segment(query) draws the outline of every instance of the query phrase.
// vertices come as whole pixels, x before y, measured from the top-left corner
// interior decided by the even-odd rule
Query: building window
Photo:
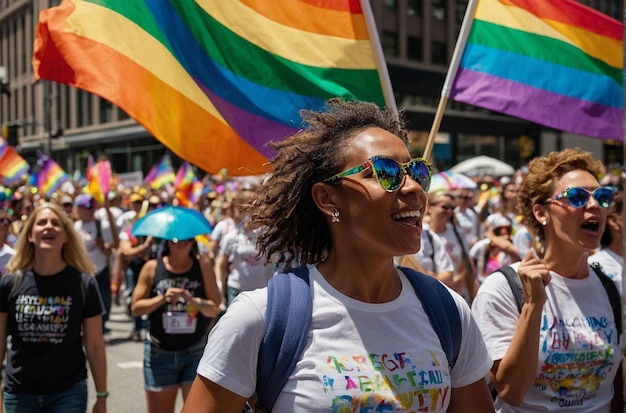
[[[457,0],[456,3],[455,13],[456,15],[456,23],[458,28],[460,29],[461,24],[462,24],[467,7],[468,1],[466,0]]]
[[[420,37],[412,36],[407,36],[407,57],[409,60],[422,61],[423,59],[423,54],[422,41]]]
[[[422,4],[423,6],[422,0],[408,0],[407,7],[407,14],[410,16],[422,16]]]
[[[113,118],[113,107],[111,103],[107,100],[99,97],[99,123],[101,124],[108,123],[112,122]]]
[[[388,56],[399,56],[398,47],[398,37],[397,33],[388,31],[383,31],[381,41],[382,45],[383,53]]]
[[[431,45],[431,63],[441,65],[447,65],[448,61],[447,56],[447,47],[446,43],[441,42],[433,41]]]
[[[77,127],[88,126],[93,124],[92,111],[92,103],[91,105],[92,95],[84,90],[77,90]]]
[[[383,3],[383,7],[386,9],[390,9],[394,10],[397,9],[397,1],[395,0],[384,0]]]
[[[445,21],[446,17],[446,0],[432,0],[432,15],[435,20],[441,21]]]

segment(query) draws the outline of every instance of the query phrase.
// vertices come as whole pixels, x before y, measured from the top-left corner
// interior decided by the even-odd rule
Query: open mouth
[[[594,220],[589,220],[584,222],[581,226],[581,228],[585,230],[590,231],[598,232],[600,228],[600,224],[598,221]]]
[[[393,220],[407,226],[416,226],[419,224],[421,217],[421,212],[418,210],[408,210],[410,211],[405,211],[391,215]]]

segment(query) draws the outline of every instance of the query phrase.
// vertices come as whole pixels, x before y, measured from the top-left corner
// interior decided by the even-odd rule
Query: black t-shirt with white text
[[[8,313],[8,334],[11,338],[11,348],[8,355],[5,390],[10,393],[47,394],[61,390],[87,378],[86,361],[82,339],[82,323],[84,319],[99,315],[105,311],[95,278],[72,267],[68,266],[56,275],[40,276],[29,270],[25,270],[17,279],[17,284],[14,289],[16,276],[12,274],[0,278],[0,313]]]

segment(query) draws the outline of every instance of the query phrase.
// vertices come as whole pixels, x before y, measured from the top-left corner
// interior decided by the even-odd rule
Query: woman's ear
[[[549,219],[549,214],[545,206],[540,204],[534,204],[532,208],[533,210],[533,214],[536,220],[545,226]]]
[[[311,190],[311,194],[314,201],[319,210],[325,215],[332,217],[334,212],[337,208],[335,200],[335,193],[334,188],[330,187],[330,184],[318,182],[313,185]]]

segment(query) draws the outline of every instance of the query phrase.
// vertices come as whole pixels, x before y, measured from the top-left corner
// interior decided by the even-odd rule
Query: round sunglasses
[[[548,201],[549,202],[557,201],[564,198],[567,199],[570,205],[575,208],[580,208],[586,206],[592,195],[599,205],[604,208],[608,208],[613,202],[614,197],[617,192],[617,188],[610,186],[596,188],[595,190],[591,191],[581,187],[568,187],[554,198]]]
[[[405,174],[418,183],[424,191],[428,191],[430,186],[431,180],[432,170],[430,162],[421,158],[415,158],[405,163],[400,163],[391,158],[380,156],[375,156],[368,159],[359,165],[325,179],[324,182],[336,183],[342,178],[355,174],[367,169],[371,169],[373,175],[384,190],[388,192],[395,192],[404,184]]]

